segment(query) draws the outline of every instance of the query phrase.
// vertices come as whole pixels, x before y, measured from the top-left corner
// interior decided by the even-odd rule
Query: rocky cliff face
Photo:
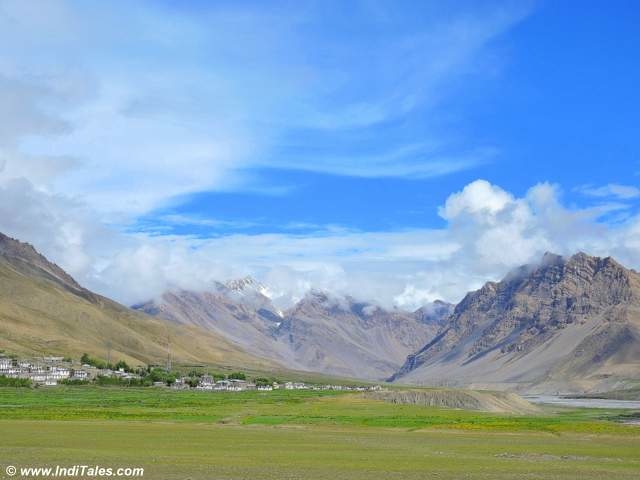
[[[414,313],[397,310],[386,310],[368,303],[313,291],[287,311],[281,312],[269,301],[267,289],[251,278],[218,285],[206,292],[167,292],[160,300],[133,307],[183,324],[193,324],[213,330],[238,344],[251,353],[282,362],[291,368],[327,373],[357,378],[384,379],[400,367],[406,356],[432,337],[453,307],[443,301],[427,306]]]
[[[635,366],[640,374],[639,326],[640,296],[640,277],[636,272],[626,269],[611,258],[598,258],[579,253],[569,258],[546,254],[538,265],[519,267],[498,283],[488,282],[480,290],[468,294],[457,306],[449,321],[440,329],[435,338],[409,357],[392,379],[415,383],[441,383],[452,380],[461,384],[511,384],[531,387],[537,384],[554,385],[558,389],[571,383],[585,387],[593,386],[601,380],[631,373]]]

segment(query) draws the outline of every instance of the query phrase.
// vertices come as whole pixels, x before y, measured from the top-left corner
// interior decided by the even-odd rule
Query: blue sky
[[[500,277],[516,265],[536,260],[547,249],[568,255],[580,249],[599,255],[614,255],[631,266],[640,268],[640,122],[639,6],[633,1],[592,2],[546,1],[348,2],[89,2],[58,0],[34,2],[4,0],[0,10],[0,230],[30,242],[92,288],[130,304],[170,288],[207,288],[211,281],[251,274],[268,283],[284,305],[314,287],[410,309],[439,297],[456,302],[468,290]]]
[[[232,231],[260,232],[317,229],[324,225],[365,230],[379,230],[443,226],[436,209],[449,194],[477,178],[484,178],[520,196],[533,184],[545,181],[561,185],[565,201],[582,207],[593,201],[580,190],[586,185],[638,183],[640,168],[640,123],[636,120],[639,103],[640,65],[636,60],[640,39],[640,9],[632,2],[586,2],[577,10],[573,2],[543,2],[514,13],[514,24],[475,52],[469,66],[452,75],[451,83],[441,87],[440,98],[371,123],[335,129],[305,128],[291,125],[270,151],[258,153],[266,165],[247,170],[256,190],[226,192],[210,191],[184,196],[178,205],[148,213],[139,224],[149,227],[159,223],[180,234],[217,235]],[[370,49],[388,39],[402,38],[408,30],[427,31],[434,9],[420,17],[423,2],[405,3],[398,18],[381,27],[362,10],[347,12],[339,10],[313,22],[315,29],[303,34],[317,63],[332,63],[355,81],[339,91],[335,102],[349,102],[386,97],[388,87],[411,88],[399,76],[389,75],[377,82],[378,72],[408,66],[403,60],[388,55],[381,66]],[[407,152],[379,169],[375,158],[405,148]],[[321,58],[323,40],[346,44]],[[442,174],[429,173],[430,164],[441,161],[446,165]],[[194,224],[170,221],[189,216],[194,218]],[[211,225],[198,225],[196,219],[216,219]],[[333,104],[331,96],[322,100]]]

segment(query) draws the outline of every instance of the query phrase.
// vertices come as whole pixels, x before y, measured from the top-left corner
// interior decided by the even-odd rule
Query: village
[[[188,390],[216,392],[267,391],[280,390],[316,390],[355,391],[359,392],[383,390],[380,385],[313,384],[296,381],[272,381],[265,378],[247,379],[243,373],[236,373],[226,376],[203,374],[180,375],[158,367],[144,369],[140,368],[137,373],[130,370],[126,365],[120,366],[120,362],[114,366],[96,365],[86,356],[88,362],[75,365],[69,357],[45,356],[34,359],[21,359],[0,355],[0,378],[21,380],[36,386],[53,387],[66,384],[77,385],[95,383],[104,385],[149,386],[179,390]]]
[[[34,360],[18,359],[0,355],[0,376],[12,379],[22,379],[31,381],[34,385],[53,386],[65,381],[88,382],[100,376],[127,378],[139,377],[140,376],[122,370],[100,369],[88,364],[73,368],[71,361],[63,357],[51,356],[45,356]]]
[[[211,376],[205,375],[200,380],[195,388],[196,390],[211,391],[225,391],[236,392],[248,390],[269,391],[280,389],[291,390],[325,390],[348,391],[378,391],[383,389],[380,385],[366,386],[322,384],[309,384],[302,382],[293,382],[277,383],[279,382],[265,383],[254,382],[238,379],[226,379],[215,381]],[[171,388],[190,388],[189,385],[185,385],[185,379],[177,379]]]

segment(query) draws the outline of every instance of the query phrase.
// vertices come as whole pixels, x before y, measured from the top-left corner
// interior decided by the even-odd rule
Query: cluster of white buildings
[[[125,380],[135,379],[139,379],[142,377],[137,374],[125,371],[123,368],[120,368],[116,370],[105,369],[103,370],[97,370],[97,375],[111,377],[116,377]]]
[[[374,391],[379,391],[383,388],[379,385],[366,386],[358,385],[339,385],[325,384],[323,385],[317,385],[305,386],[304,388],[315,390],[324,390],[347,391],[355,391],[359,392]],[[297,387],[292,388],[297,390]],[[293,385],[299,385],[298,383]]]
[[[80,369],[73,369],[64,361],[62,357],[45,357],[37,361],[17,360],[7,357],[0,357],[0,376],[5,376],[9,378],[15,378],[28,379],[37,384],[51,386],[57,385],[60,380],[69,379],[88,380],[89,374],[86,370]]]
[[[248,390],[268,389],[265,387],[271,387],[270,390],[273,390],[272,386],[255,385],[255,383],[244,380],[237,379],[221,380],[215,381],[214,378],[208,375],[203,375],[199,380],[196,389],[208,391],[227,391],[236,392]],[[179,381],[184,386],[186,379],[178,379],[175,384],[179,385]]]
[[[279,389],[292,390],[326,390],[349,391],[377,391],[382,389],[380,385],[368,386],[358,386],[336,385],[325,384],[327,385],[306,384],[302,382],[288,382],[281,384],[274,382],[271,384],[258,384],[244,380],[232,379],[215,381],[210,375],[205,375],[200,378],[196,389],[206,391],[223,391],[236,392],[250,390],[267,391],[271,391]],[[177,379],[173,387],[179,389],[184,389],[189,388],[189,378],[186,377]]]
[[[121,368],[117,370],[101,369],[85,364],[78,368],[73,368],[69,362],[65,362],[63,357],[44,357],[36,361],[18,360],[8,357],[0,356],[0,376],[15,378],[28,379],[37,385],[56,386],[59,381],[68,379],[79,380],[91,380],[98,376],[115,377],[122,379],[141,379],[139,375],[128,372]],[[356,386],[325,384],[321,385],[299,382],[273,383],[267,384],[238,379],[229,379],[215,380],[211,375],[204,375],[198,379],[197,390],[223,392],[237,392],[250,390],[265,391],[271,391],[279,389],[292,390],[325,390],[348,391],[375,391],[383,389],[380,385],[366,386]],[[193,381],[190,377],[177,378],[172,387],[176,389],[190,389]],[[165,386],[165,382],[157,382],[157,386]]]
[[[73,368],[69,362],[65,362],[63,357],[44,357],[35,361],[29,360],[17,360],[7,357],[0,357],[0,376],[5,376],[9,378],[19,378],[28,379],[36,384],[48,386],[53,386],[57,385],[59,381],[68,379],[86,381],[91,380],[98,376],[115,377],[123,379],[140,379],[139,375],[127,372],[121,368],[117,370],[103,369],[97,369],[91,365],[85,364],[78,368]]]

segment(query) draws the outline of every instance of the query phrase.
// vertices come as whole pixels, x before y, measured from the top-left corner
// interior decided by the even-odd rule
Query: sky
[[[592,2],[551,1],[367,1],[225,2],[183,1],[97,2],[0,0],[0,232],[29,242],[88,287],[130,305],[176,288],[207,289],[213,283],[250,274],[267,285],[277,305],[289,306],[312,288],[410,310],[438,298],[454,302],[489,280],[497,280],[518,265],[537,261],[546,250],[566,255],[582,250],[600,256],[612,255],[630,267],[640,269],[640,63],[640,7],[633,1]]]

